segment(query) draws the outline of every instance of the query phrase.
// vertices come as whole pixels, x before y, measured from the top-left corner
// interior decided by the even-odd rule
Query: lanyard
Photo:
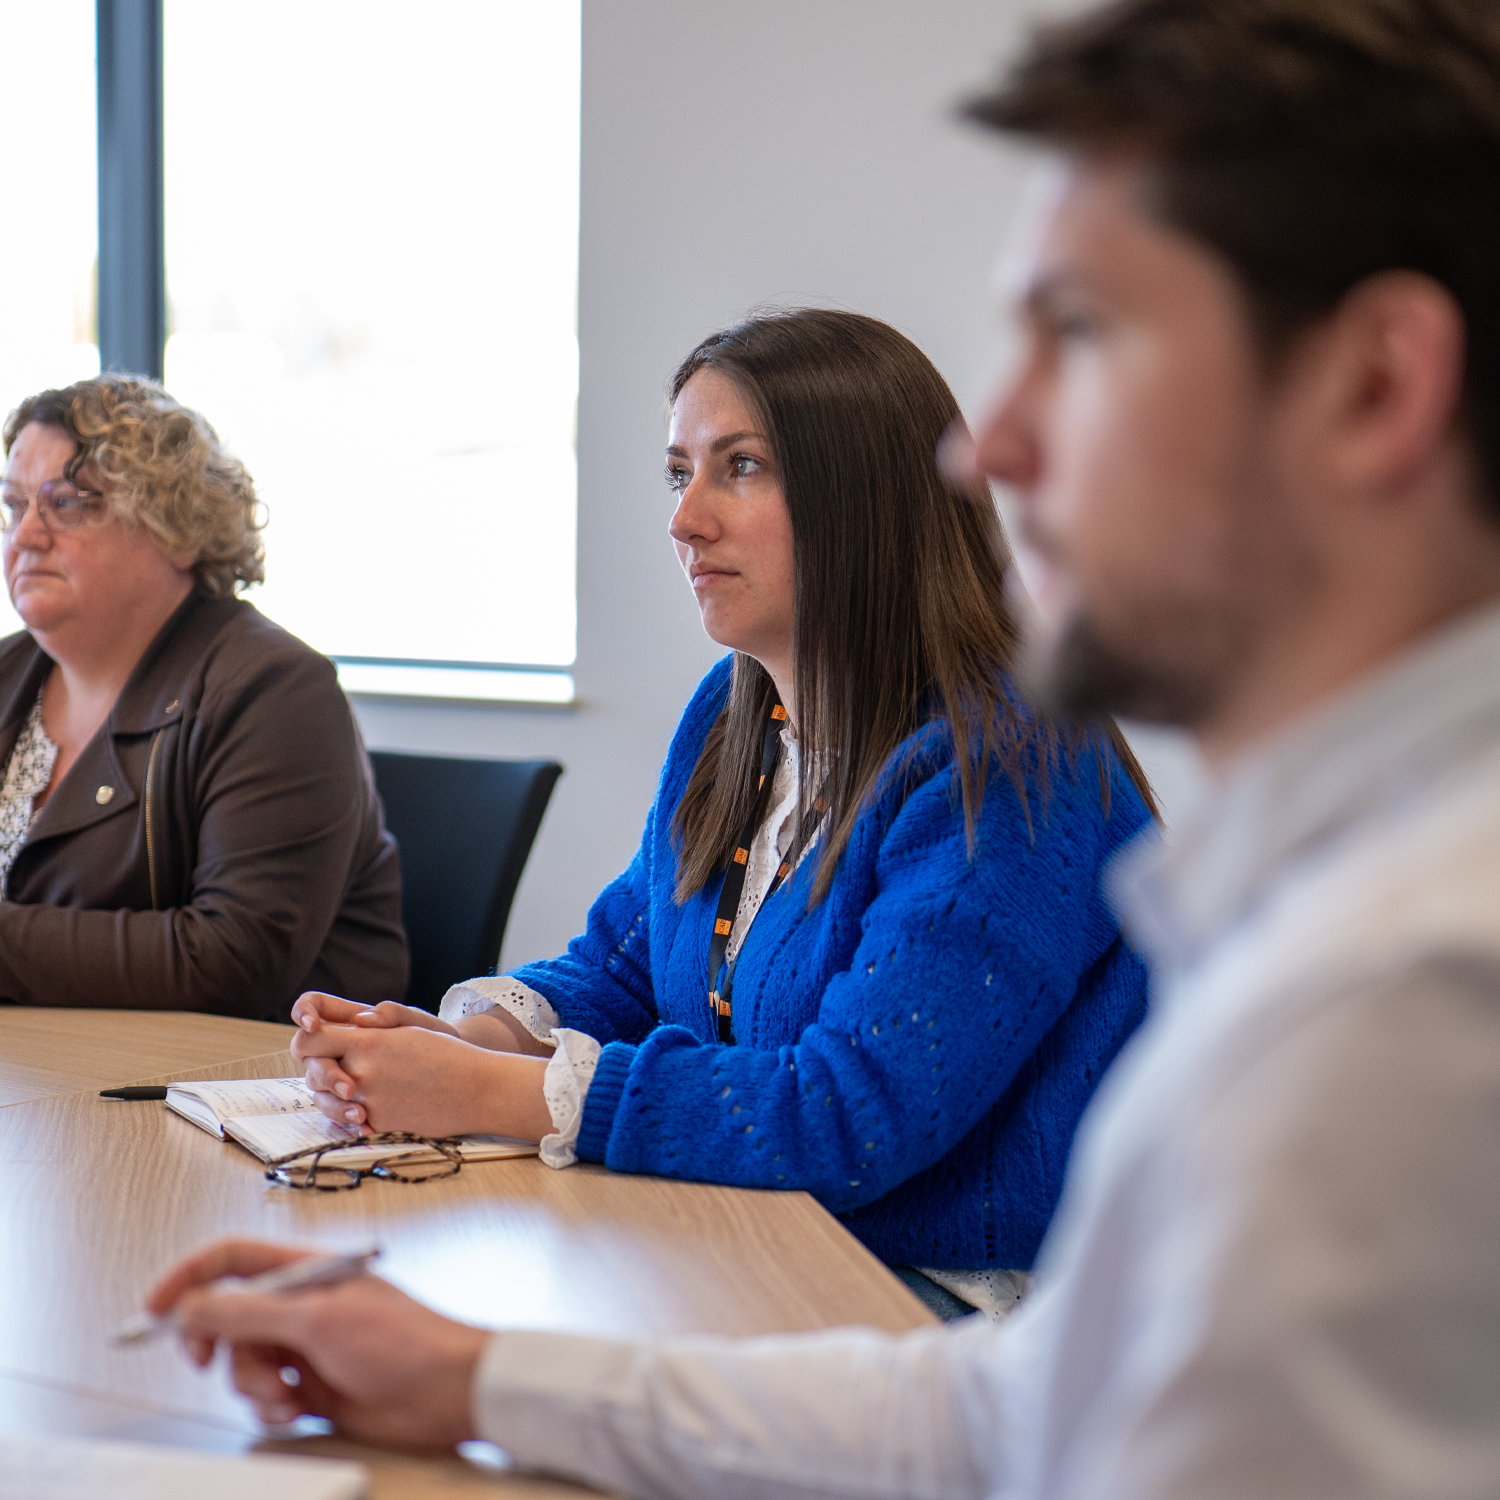
[[[782,746],[781,730],[788,716],[779,701],[771,709],[765,729],[756,798],[727,869],[717,907],[708,960],[709,1002],[720,1043],[733,1043],[731,993],[734,966],[725,962],[744,888],[750,846],[767,810]],[[805,847],[804,834],[810,833],[826,809],[825,799],[819,795],[799,826],[792,850]],[[791,871],[791,864],[783,859],[761,903],[761,910]]]

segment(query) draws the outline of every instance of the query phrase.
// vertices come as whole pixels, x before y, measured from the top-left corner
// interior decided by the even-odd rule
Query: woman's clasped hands
[[[538,1141],[553,1128],[543,1091],[546,1058],[497,1049],[501,1043],[485,1035],[484,1046],[465,1038],[456,1027],[418,1008],[387,1002],[369,1007],[318,991],[301,995],[291,1013],[298,1030],[290,1049],[305,1066],[305,1078],[321,1111],[331,1119],[370,1132],[404,1131],[431,1137],[481,1133]]]

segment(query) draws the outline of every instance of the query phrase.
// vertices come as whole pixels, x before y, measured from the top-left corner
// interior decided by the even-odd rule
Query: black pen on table
[[[166,1086],[124,1086],[99,1091],[99,1097],[132,1101],[151,1100],[165,1100],[167,1093]]]

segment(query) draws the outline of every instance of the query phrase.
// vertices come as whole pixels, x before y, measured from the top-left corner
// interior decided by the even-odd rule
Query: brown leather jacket
[[[331,663],[242,601],[194,596],[181,605],[139,661],[107,720],[41,809],[13,863],[0,907],[0,998],[33,1005],[195,1010],[282,1020],[300,991],[315,987],[365,1001],[404,997],[408,959],[400,915],[400,871],[359,734]],[[5,765],[52,663],[26,632],[0,641],[0,767]]]

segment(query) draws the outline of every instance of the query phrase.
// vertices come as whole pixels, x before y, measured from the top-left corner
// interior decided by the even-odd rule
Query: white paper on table
[[[359,1500],[366,1492],[368,1473],[363,1466],[335,1460],[267,1455],[223,1456],[163,1447],[72,1438],[0,1439],[0,1500],[130,1500],[322,1500]]]

